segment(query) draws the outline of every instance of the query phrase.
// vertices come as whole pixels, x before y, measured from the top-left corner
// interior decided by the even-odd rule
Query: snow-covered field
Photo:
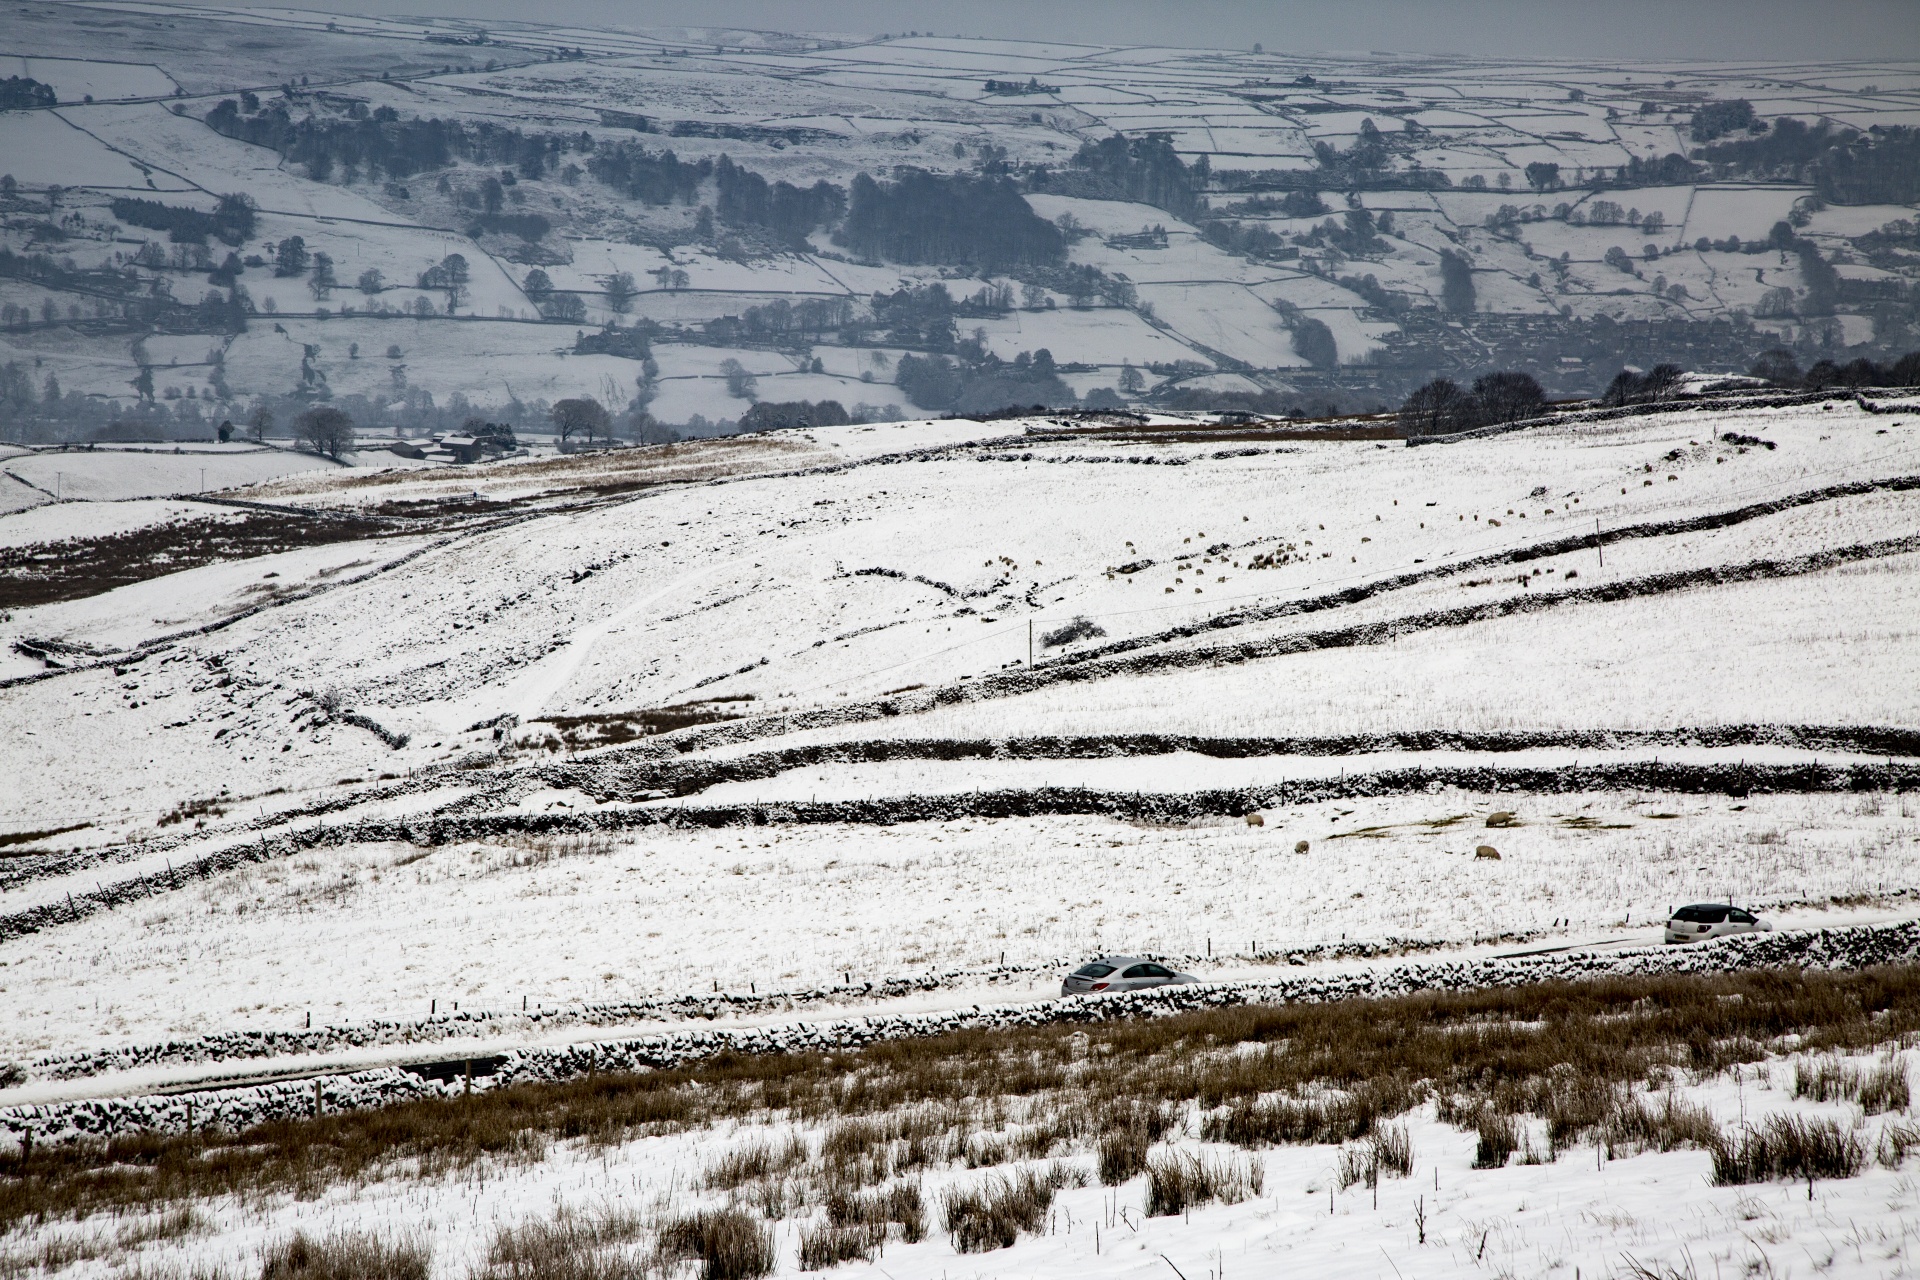
[[[1766,726],[1910,727],[1915,669],[1914,424],[1819,405],[1578,423],[1436,448],[1268,441],[1242,457],[1221,446],[1069,434],[1049,422],[859,427],[439,473],[322,469],[229,492],[327,506],[463,498],[538,503],[530,518],[207,565],[76,600],[13,610],[5,635],[71,644],[100,662],[0,689],[0,723],[28,757],[4,800],[7,831],[74,829],[26,845],[83,852],[6,890],[7,909],[24,912],[312,823],[489,813],[504,821],[626,821],[653,806],[763,806],[1040,792],[1291,795],[1290,786],[1425,769],[1516,771],[1877,767],[1895,762],[1877,738],[1768,739]],[[626,827],[570,858],[489,836],[428,850],[389,841],[311,848],[10,942],[5,1055],[140,1043],[223,1028],[282,1026],[297,1010],[348,1023],[409,1016],[432,1001],[624,1002],[752,982],[777,990],[997,964],[1044,965],[1106,947],[1234,956],[1345,940],[1460,945],[1494,934],[1564,938],[1653,918],[1677,901],[1731,894],[1767,909],[1905,900],[1920,836],[1904,799],[1813,794],[1716,801],[1662,793],[1588,791],[1510,800],[1466,787],[1264,807],[1262,828],[1227,812],[1194,825],[1063,814],[707,832]],[[651,746],[556,752],[581,715],[611,723],[679,703],[734,722],[682,730],[675,767],[738,769],[650,802]],[[56,505],[0,519],[7,545],[74,537],[95,510],[101,531],[154,527],[196,509],[149,502]],[[1264,746],[1227,758],[1152,737],[1336,740],[1436,732],[1510,735],[1481,745]],[[944,757],[938,745],[1066,736],[1148,737],[1095,759],[1016,747]],[[570,486],[653,474],[681,482],[581,504]],[[1566,735],[1640,731],[1665,737],[1609,742]],[[1513,830],[1483,830],[1496,808],[1519,813]],[[1729,431],[1774,441],[1774,449],[1720,442]],[[8,674],[41,671],[18,649]]]
[[[1652,945],[1673,905],[1727,900],[1762,911],[1782,936],[1920,917],[1920,414],[1832,402],[1583,419],[1424,448],[1182,415],[885,422],[458,466],[237,443],[0,449],[0,554],[63,588],[8,583],[0,630],[0,1109],[576,1044],[623,1035],[1014,1007],[1057,993],[1062,969],[1102,952],[1148,953],[1223,982],[1553,952],[1584,962]],[[1355,377],[1396,352],[1406,321],[1353,275],[1430,304],[1444,251],[1468,253],[1485,314],[1715,318],[1808,288],[1790,255],[1746,253],[1807,189],[1706,183],[1612,192],[1632,213],[1526,188],[1529,162],[1601,170],[1687,146],[1687,105],[1705,95],[1866,124],[1917,109],[1902,67],[1683,66],[1614,70],[911,38],[796,38],[721,30],[629,32],[470,24],[100,0],[84,10],[140,51],[124,61],[25,10],[7,68],[55,86],[58,106],[0,117],[6,244],[200,297],[214,263],[109,212],[128,193],[201,208],[238,189],[261,206],[240,281],[259,307],[242,334],[124,333],[83,292],[6,279],[8,394],[127,399],[137,379],[213,424],[269,394],[499,411],[583,393],[672,422],[737,417],[752,400],[834,399],[891,418],[920,413],[893,379],[913,337],[767,339],[732,321],[773,298],[837,300],[857,315],[897,289],[1012,290],[1010,307],[968,303],[958,329],[1005,360],[1046,347],[1077,391],[1127,386],[1126,369],[1225,393],[1314,385],[1300,321],[1321,321]],[[940,1228],[847,1270],[877,1276],[1606,1276],[1637,1280],[1906,1274],[1920,1197],[1895,1148],[1916,1142],[1905,1097],[1886,1115],[1794,1095],[1790,1043],[1756,1067],[1668,1073],[1669,1094],[1729,1129],[1781,1112],[1834,1120],[1886,1155],[1853,1178],[1714,1187],[1706,1151],[1561,1150],[1545,1162],[1475,1169],[1474,1133],[1427,1100],[1409,1115],[1410,1174],[1343,1186],[1330,1144],[1255,1149],[1263,1188],[1240,1202],[1145,1218],[1142,1185],[1064,1185],[1040,1227],[1006,1250],[960,1255]],[[695,205],[641,206],[591,174],[535,165],[490,198],[553,224],[534,240],[474,230],[481,170],[315,173],[204,125],[247,45],[322,115],[368,107],[673,148],[804,185],[902,166],[1068,165],[1083,140],[1154,129],[1216,169],[1300,169],[1379,130],[1453,189],[1365,193],[1382,235],[1352,256],[1303,240],[1323,222],[1252,204],[1223,216],[1288,237],[1287,258],[1236,257],[1204,223],[1137,202],[1035,193],[1031,206],[1072,233],[1071,261],[1127,286],[1093,300],[963,268],[849,261],[824,231],[779,253],[694,234]],[[503,1226],[629,1210],[637,1221],[729,1198],[701,1176],[723,1152],[788,1132],[763,1116],[709,1128],[546,1143],[461,1166],[395,1164],[340,1182],[201,1200],[188,1217],[98,1216],[0,1230],[0,1275],[175,1280],[251,1275],[291,1231],[364,1230],[428,1247],[434,1280],[484,1276]],[[181,539],[349,514],[381,537],[267,540],[209,564]],[[574,353],[575,342],[613,318],[682,325],[649,356]],[[1814,210],[1802,233],[1836,251],[1913,211],[1880,206]],[[771,1211],[779,1271],[795,1272],[818,1205]],[[337,284],[273,274],[280,241],[332,257]],[[926,1200],[990,1176],[986,1158],[928,1171]],[[585,318],[539,322],[534,265]],[[470,260],[459,295],[417,277],[454,251]],[[1221,1159],[1191,1111],[1166,1142]],[[1893,1025],[1881,1059],[1906,1072],[1915,1049]],[[1841,346],[1874,336],[1866,315],[1832,322]],[[1034,93],[989,93],[982,80],[1033,77]],[[1207,192],[1215,212],[1270,187]],[[1853,260],[1850,281],[1898,276]]]
[[[160,1042],[222,1030],[295,1029],[310,1011],[317,1026],[424,1017],[432,1004],[478,1010],[630,1003],[720,989],[787,991],[1007,964],[1041,969],[990,991],[964,983],[953,1001],[1050,996],[1072,957],[1141,949],[1184,957],[1210,979],[1263,971],[1255,956],[1351,941],[1469,944],[1503,934],[1551,947],[1606,938],[1654,943],[1649,927],[1677,903],[1732,896],[1808,928],[1829,922],[1832,902],[1892,902],[1901,913],[1920,874],[1920,811],[1912,797],[1770,796],[1745,801],[1655,793],[1579,793],[1525,798],[1446,791],[1437,794],[1267,809],[1258,829],[1237,818],[1174,825],[1079,817],[645,833],[596,840],[467,841],[432,849],[376,843],[271,862],[94,917],[10,950],[0,1059]],[[1175,756],[1127,761],[1128,790],[1180,791],[1215,771]],[[147,870],[148,862],[82,870],[10,892],[15,910],[87,890],[98,876]],[[1025,760],[984,785],[1076,784],[1075,770]],[[591,810],[577,791],[528,793],[516,808],[536,814]],[[778,790],[803,800],[828,788],[799,775]],[[911,783],[939,788],[969,781],[952,767]],[[1517,806],[1516,826],[1488,830],[1487,815]],[[1474,857],[1483,843],[1500,850],[1498,862]]]

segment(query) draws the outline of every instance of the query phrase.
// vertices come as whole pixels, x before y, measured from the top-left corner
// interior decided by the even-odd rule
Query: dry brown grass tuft
[[[923,1239],[926,1233],[925,1207],[921,1187],[917,1181],[903,1181],[866,1193],[840,1185],[830,1186],[825,1201],[828,1224],[837,1227],[867,1226],[880,1228],[883,1236],[890,1223],[899,1225],[903,1239],[910,1243]]]
[[[1408,1177],[1414,1160],[1410,1135],[1405,1125],[1386,1125],[1376,1130],[1365,1143],[1342,1148],[1336,1171],[1339,1187],[1343,1190],[1358,1183],[1376,1186],[1382,1176]]]
[[[828,1223],[803,1227],[798,1235],[799,1266],[802,1271],[824,1270],[843,1262],[854,1261],[872,1262],[879,1257],[886,1238],[886,1226],[863,1223],[839,1226]]]
[[[1668,1093],[1656,1110],[1637,1098],[1620,1096],[1598,1127],[1610,1154],[1626,1154],[1645,1150],[1670,1151],[1686,1147],[1710,1149],[1720,1140],[1719,1128],[1706,1108],[1687,1104]]]
[[[1148,1160],[1145,1211],[1149,1216],[1171,1216],[1210,1203],[1235,1204],[1263,1193],[1264,1173],[1259,1161],[1240,1155],[1218,1158],[1171,1152]]]
[[[475,1280],[647,1280],[651,1270],[646,1260],[618,1247],[642,1235],[640,1220],[630,1213],[611,1211],[592,1218],[563,1208],[554,1218],[501,1228],[494,1235],[485,1269],[476,1274]]]
[[[1904,1063],[1895,1058],[1886,1058],[1872,1064],[1857,1066],[1830,1058],[1796,1063],[1793,1096],[1821,1102],[1846,1100],[1859,1104],[1867,1115],[1906,1110],[1910,1101],[1909,1087]]]
[[[656,1254],[661,1263],[672,1264],[693,1261],[699,1263],[701,1280],[751,1280],[772,1273],[776,1263],[776,1250],[772,1231],[758,1219],[736,1208],[699,1212],[674,1219],[661,1226]]]
[[[1049,1177],[1032,1170],[1023,1170],[1012,1176],[994,1175],[969,1187],[950,1187],[941,1198],[942,1215],[956,1250],[962,1253],[983,1252],[1012,1246],[1022,1233],[1036,1233],[1044,1223],[1057,1187]]]
[[[1720,1138],[1712,1148],[1715,1185],[1735,1185],[1775,1179],[1849,1178],[1863,1170],[1868,1154],[1860,1135],[1830,1119],[1776,1115],[1732,1138]]]
[[[267,1249],[259,1280],[428,1280],[431,1257],[427,1246],[416,1241],[388,1242],[372,1235],[339,1232],[316,1238],[297,1231],[292,1237]]]
[[[724,1153],[705,1169],[702,1184],[714,1190],[732,1190],[748,1183],[780,1178],[808,1160],[808,1149],[805,1140],[798,1135],[791,1135],[777,1143],[760,1139]]]
[[[1148,1152],[1152,1144],[1160,1140],[1174,1126],[1174,1111],[1170,1105],[1146,1106],[1137,1102],[1113,1108],[1103,1117],[1105,1130],[1096,1142],[1096,1169],[1099,1180],[1103,1185],[1119,1185],[1145,1171]]]
[[[1482,1109],[1476,1125],[1476,1150],[1473,1167],[1477,1169],[1495,1169],[1504,1167],[1513,1153],[1520,1148],[1522,1139],[1519,1124],[1513,1115],[1500,1112],[1490,1107]]]

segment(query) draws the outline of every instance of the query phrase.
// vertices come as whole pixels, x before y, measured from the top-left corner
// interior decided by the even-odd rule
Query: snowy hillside
[[[62,498],[0,517],[10,596],[0,732],[14,746],[5,804],[0,1060],[17,1064],[0,1116],[44,1137],[142,1122],[127,1115],[278,1115],[459,1087],[475,1063],[594,1060],[649,1037],[788,1036],[999,1017],[1047,1026],[1063,969],[1105,951],[1161,954],[1237,1001],[1315,981],[1336,992],[1501,974],[1665,971],[1659,925],[1675,902],[1730,897],[1766,913],[1781,946],[1905,956],[1920,856],[1913,721],[1920,404],[1841,400],[1596,417],[1426,446],[1265,423],[1093,416],[852,426],[458,467],[317,466],[275,449],[39,454],[4,464],[37,494],[54,469]],[[962,1237],[949,1189],[1012,1173],[1016,1138],[1058,1189],[995,1265],[1142,1275],[1164,1259],[1218,1272],[1310,1247],[1335,1271],[1373,1274],[1370,1249],[1447,1271],[1596,1259],[1774,1258],[1903,1191],[1904,1126],[1805,1096],[1784,1042],[1753,1066],[1617,1087],[1601,1121],[1516,1120],[1509,1168],[1500,1126],[1435,1100],[1392,1104],[1412,1153],[1403,1178],[1356,1165],[1372,1147],[1222,1138],[1215,1110],[1168,1110],[1154,1159],[1241,1171],[1175,1217],[1126,1169],[1092,1189],[1082,1139],[1053,1138],[1031,1102],[1004,1139],[968,1120],[919,1178],[918,1227],[820,1226],[809,1169],[851,1139],[758,1114],[487,1168],[480,1201],[458,1180],[386,1181],[316,1216],[277,1191],[101,1246],[91,1219],[0,1236],[0,1244],[97,1260],[136,1253],[232,1274],[298,1228],[415,1242],[434,1276],[478,1275],[536,1200],[570,1221],[617,1195],[657,1207],[594,1229],[608,1257],[666,1248],[668,1214],[749,1194],[682,1191],[681,1174],[764,1140],[798,1160],[762,1209],[777,1269],[881,1257],[888,1275],[951,1272]],[[1759,1173],[1698,1191],[1747,1111],[1854,1126],[1816,1201]],[[1625,1137],[1648,1114],[1667,1137]]]
[[[883,1277],[1603,1276],[1629,1280],[1909,1274],[1920,1006],[1920,409],[1912,156],[1920,154],[1912,67],[1508,62],[379,17],[90,0],[0,14],[0,639],[0,1280],[748,1280],[804,1272]],[[1512,414],[1382,413],[1431,377],[1535,376]],[[1166,990],[1066,995],[1063,977],[1103,955],[1184,975]],[[1753,933],[1667,946],[1664,922],[1689,902],[1750,909]]]
[[[48,577],[68,597],[11,609],[1,715],[25,762],[5,797],[15,927],[7,1052],[26,1055],[144,1043],[216,1029],[419,1017],[429,1005],[616,1004],[747,985],[779,991],[1014,966],[1042,991],[1056,963],[1107,947],[1139,947],[1244,966],[1289,949],[1589,937],[1654,922],[1675,901],[1729,894],[1783,910],[1899,901],[1916,872],[1912,814],[1845,794],[1910,773],[1919,419],[1832,403],[1584,421],[1426,448],[1308,439],[1271,428],[1058,420],[851,427],[442,471],[307,470],[194,501],[66,502],[0,519],[6,544],[137,578],[109,591]],[[279,537],[300,510],[356,535],[168,571],[125,550],[193,537]],[[96,1015],[73,1011],[105,965],[122,974]]]
[[[1261,404],[1267,408],[1390,405],[1432,375],[1525,368],[1556,393],[1595,393],[1627,362],[1733,370],[1772,346],[1812,362],[1895,357],[1920,344],[1912,308],[1912,184],[1841,180],[1806,157],[1849,144],[1890,149],[1876,172],[1904,173],[1916,95],[1908,67],[1514,64],[902,37],[780,37],[739,31],[623,31],[113,3],[83,22],[21,9],[0,30],[29,99],[0,113],[0,426],[10,439],[199,438],[270,405],[284,434],[299,407],[332,399],[374,433],[456,428],[473,412],[541,430],[551,402],[591,395],[640,438],[709,434],[757,404],[834,403],[862,422],[1043,403]],[[910,172],[941,182],[1006,183],[1035,254],[858,240],[840,212],[861,180]],[[900,372],[904,357],[960,360],[964,385],[946,389]],[[1032,378],[1016,360],[1046,351],[1056,371]]]

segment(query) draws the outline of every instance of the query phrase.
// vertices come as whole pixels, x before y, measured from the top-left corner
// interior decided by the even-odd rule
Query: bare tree
[[[631,307],[637,291],[634,277],[628,272],[617,272],[607,277],[603,283],[605,298],[610,309],[619,314],[625,314]]]
[[[328,406],[315,406],[304,411],[296,417],[293,424],[296,437],[301,443],[315,452],[338,460],[344,452],[351,450],[354,439],[354,425],[352,419],[341,410]]]
[[[610,435],[611,419],[606,409],[596,400],[590,397],[562,399],[552,406],[551,418],[564,443],[577,434],[582,435],[590,442],[597,436],[604,438]]]

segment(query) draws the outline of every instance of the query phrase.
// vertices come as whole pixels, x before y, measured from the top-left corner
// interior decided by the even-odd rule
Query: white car
[[[1681,907],[1675,910],[1665,926],[1665,942],[1680,943],[1757,931],[1772,931],[1774,925],[1752,913],[1725,903],[1699,903]]]
[[[1198,978],[1141,957],[1129,956],[1105,956],[1076,970],[1063,981],[1061,992],[1062,996],[1133,991],[1155,987],[1198,982]]]

